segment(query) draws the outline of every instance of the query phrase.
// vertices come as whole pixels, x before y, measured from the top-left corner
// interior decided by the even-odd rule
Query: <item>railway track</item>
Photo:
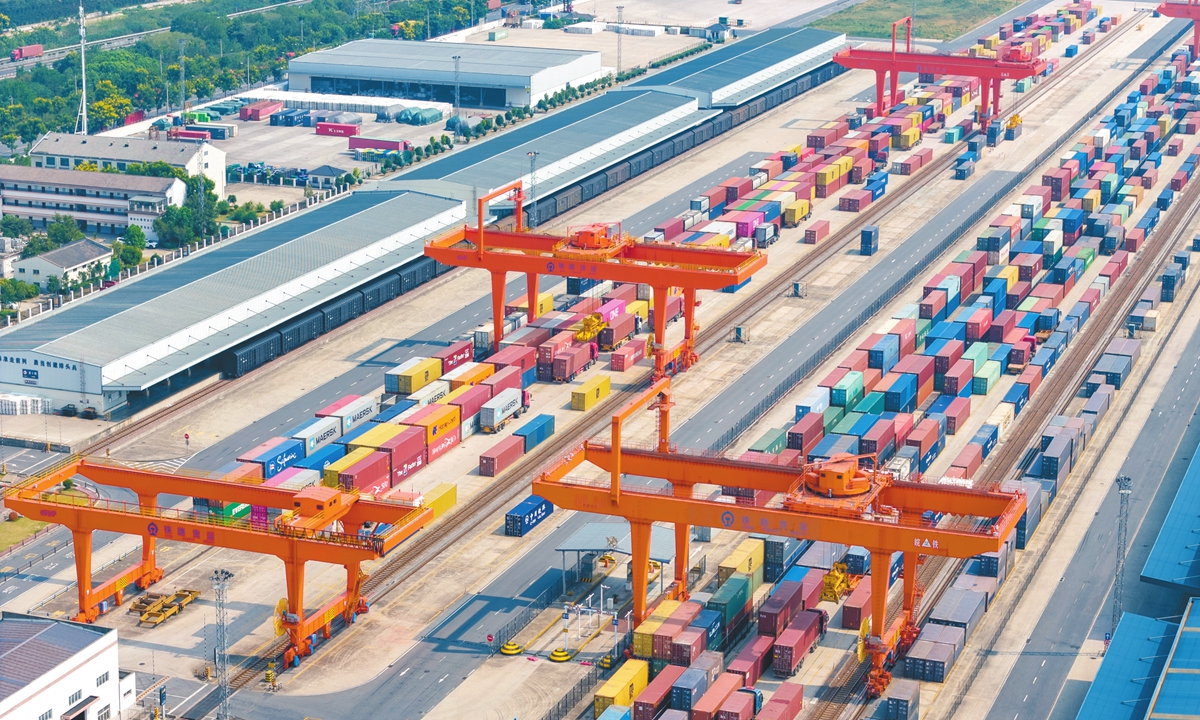
[[[614,392],[590,412],[590,418],[560,435],[554,435],[489,486],[398,549],[374,571],[363,587],[363,594],[374,604],[422,570],[425,566],[480,527],[524,493],[531,475],[585,438],[601,432],[607,426],[609,417],[637,394],[651,376],[648,370],[635,377],[630,390]],[[701,356],[720,347],[731,328],[744,323],[765,311],[784,294],[794,281],[806,277],[846,248],[866,225],[878,223],[955,164],[955,153],[948,153],[934,161],[917,176],[856,216],[854,221],[759,287],[742,302],[717,318],[697,336],[697,349]],[[1137,23],[1137,15],[1088,48],[1075,62],[1051,76],[1017,101],[1010,112],[1020,112],[1067,79],[1097,53]],[[258,679],[269,661],[280,656],[286,648],[286,640],[281,639],[240,667],[234,674],[233,687],[242,689]],[[830,704],[846,709],[852,699],[863,694],[866,666],[854,671],[842,669],[837,676],[845,681],[831,689]],[[939,563],[926,562],[927,574],[944,574]]]

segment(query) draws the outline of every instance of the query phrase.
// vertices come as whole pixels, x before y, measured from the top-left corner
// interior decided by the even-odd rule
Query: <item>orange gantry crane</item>
[[[611,442],[584,441],[534,478],[531,491],[561,508],[624,517],[631,525],[634,617],[638,624],[646,617],[650,535],[653,522],[674,524],[676,555],[673,590],[677,598],[686,598],[690,526],[697,525],[863,546],[871,552],[872,612],[867,648],[873,657],[868,689],[877,697],[891,680],[886,661],[916,637],[917,566],[920,555],[966,558],[998,550],[1025,510],[1024,496],[948,486],[895,481],[890,473],[860,467],[861,456],[836,456],[826,462],[794,467],[741,462],[704,452],[687,452],[669,444],[669,414],[672,403],[669,379],[661,379],[613,416]],[[621,426],[630,415],[648,404],[658,412],[658,443],[652,448],[622,447]],[[903,613],[886,628],[890,559],[895,551],[903,551]],[[730,498],[698,490],[699,485],[715,485],[772,491],[783,496],[762,506],[729,503]],[[670,490],[621,483],[624,474],[669,481]],[[574,473],[587,462],[608,473],[608,478],[586,478]],[[927,518],[927,510],[942,518],[936,523]]]
[[[164,577],[155,557],[158,539],[275,555],[285,566],[288,611],[280,623],[290,636],[290,647],[285,653],[286,665],[310,654],[319,636],[329,638],[332,620],[340,614],[349,623],[368,608],[360,590],[368,576],[361,571],[361,563],[380,558],[434,519],[434,510],[365,497],[318,485],[297,492],[262,486],[260,481],[231,481],[196,473],[167,474],[128,467],[102,459],[85,459],[75,456],[5,490],[5,506],[29,518],[62,525],[72,531],[78,587],[79,612],[75,620],[94,623],[106,601],[119,607],[130,584],[143,590]],[[137,564],[94,588],[92,584],[92,532],[99,530],[142,536],[142,558]],[[281,509],[289,512],[271,524],[228,519],[158,506],[159,493],[224,500]],[[311,615],[304,608],[305,565],[309,560],[344,566],[347,574],[346,590]],[[63,481],[80,475],[98,485],[129,488],[138,498],[137,504],[94,498],[59,491]],[[381,533],[367,532],[379,523],[388,527]]]
[[[600,223],[573,229],[565,236],[526,232],[523,223],[522,203],[525,197],[521,181],[516,181],[478,198],[477,227],[461,226],[431,240],[425,245],[425,254],[446,265],[482,268],[490,271],[495,351],[501,345],[507,275],[510,271],[526,274],[529,321],[537,317],[538,280],[541,275],[568,276],[650,285],[653,289],[655,379],[686,369],[696,362],[694,309],[697,289],[715,290],[744,282],[766,265],[767,257],[755,251],[744,252],[658,243],[642,243],[623,233],[618,224]],[[669,350],[665,345],[666,311],[671,287],[683,289],[684,340]],[[483,224],[487,202],[504,196],[515,201],[515,232],[487,228]]]
[[[1157,6],[1156,11],[1161,15],[1168,17],[1182,19],[1188,19],[1192,20],[1193,44],[1193,56],[1200,51],[1200,6],[1200,0],[1186,0],[1182,2],[1165,0]]]
[[[904,72],[932,75],[956,75],[980,78],[981,82],[980,124],[984,132],[992,119],[1000,115],[1001,82],[1006,79],[1019,79],[1033,77],[1045,71],[1048,66],[1047,61],[1029,56],[1019,48],[1005,47],[997,58],[988,58],[912,52],[912,17],[906,17],[892,24],[892,50],[867,50],[860,48],[846,48],[834,54],[833,61],[847,68],[873,70],[876,74],[876,111],[879,116],[898,103],[898,74]],[[906,26],[906,45],[903,51],[897,50],[897,30],[900,25]],[[890,76],[890,92],[885,96],[885,77]]]

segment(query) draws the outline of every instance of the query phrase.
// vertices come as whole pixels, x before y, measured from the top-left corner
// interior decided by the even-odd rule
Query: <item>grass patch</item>
[[[23,516],[14,521],[0,522],[0,550],[5,550],[20,542],[47,525],[47,523],[28,519]]]
[[[982,23],[1018,5],[1017,0],[942,0],[932,3],[918,3],[913,33],[916,38],[953,40]],[[812,27],[844,33],[852,37],[867,37],[890,38],[892,23],[909,15],[913,6],[911,0],[864,0],[866,1],[813,22]]]

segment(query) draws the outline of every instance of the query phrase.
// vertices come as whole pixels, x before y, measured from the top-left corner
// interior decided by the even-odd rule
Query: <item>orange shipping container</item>
[[[484,380],[494,374],[495,370],[495,366],[489,363],[479,363],[474,366],[466,369],[455,377],[451,378],[444,378],[450,380],[452,390],[456,390],[463,387],[471,387],[477,385]]]
[[[412,426],[425,428],[426,434],[426,445],[432,447],[436,441],[443,437],[460,425],[459,406],[455,405],[439,405],[435,404],[405,419],[402,424]]]

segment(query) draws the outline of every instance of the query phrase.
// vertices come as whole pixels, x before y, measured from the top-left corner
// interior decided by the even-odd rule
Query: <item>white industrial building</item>
[[[44,291],[48,278],[55,277],[65,281],[64,285],[76,280],[85,282],[93,267],[98,265],[105,271],[112,257],[112,248],[90,239],[82,239],[42,254],[16,260],[13,264],[15,279],[36,284]]]
[[[123,173],[130,163],[147,164],[159,161],[184,170],[191,176],[202,174],[214,183],[216,196],[225,197],[226,152],[208,143],[131,137],[95,136],[60,133],[48,133],[35,143],[29,152],[33,168],[71,169],[86,162],[94,163],[99,169],[110,168]]]
[[[134,707],[136,698],[135,673],[120,671],[118,663],[118,631],[114,629],[4,611],[0,615],[0,718],[19,720],[115,720]]]
[[[11,165],[1,165],[0,170],[0,207],[4,214],[28,219],[36,229],[44,229],[56,215],[72,216],[85,233],[120,236],[130,224],[140,227],[151,241],[158,240],[152,223],[165,212],[168,206],[182,206],[186,196],[186,184],[177,178],[166,178]]]
[[[601,77],[611,70],[602,67],[600,52],[508,46],[369,39],[351,42],[336,48],[309,53],[289,61],[289,91],[386,96],[453,103],[455,93],[455,55],[458,59],[458,81],[460,106],[494,108],[528,105],[571,84],[578,85]]]

